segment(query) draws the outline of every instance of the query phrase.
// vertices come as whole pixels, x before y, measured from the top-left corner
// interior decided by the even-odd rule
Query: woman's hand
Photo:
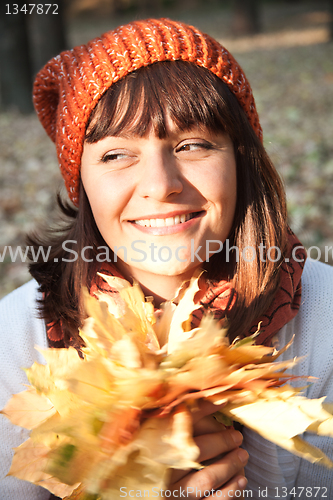
[[[242,442],[242,434],[238,431],[228,428],[221,424],[211,415],[220,408],[208,402],[200,401],[199,410],[193,413],[193,432],[194,440],[200,450],[200,455],[198,459],[205,467],[198,471],[173,470],[168,489],[173,491],[173,498],[179,498],[200,499],[205,497],[214,498],[239,498],[239,492],[245,488],[247,481],[244,475],[244,468],[248,459],[248,453],[239,447]],[[213,494],[215,490],[219,490],[217,494]]]

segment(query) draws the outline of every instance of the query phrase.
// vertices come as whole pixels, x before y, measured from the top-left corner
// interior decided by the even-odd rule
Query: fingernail
[[[238,431],[233,431],[232,434],[232,438],[236,446],[238,446],[242,443],[243,439],[243,438],[242,434]]]
[[[238,481],[238,487],[241,489],[245,488],[248,482],[246,478],[245,477],[241,477]]]
[[[246,464],[248,460],[249,456],[246,450],[245,450],[241,448],[238,451],[238,457],[243,464]]]

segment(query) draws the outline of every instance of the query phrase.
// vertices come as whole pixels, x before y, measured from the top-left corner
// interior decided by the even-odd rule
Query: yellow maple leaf
[[[106,461],[103,467],[99,467],[91,472],[91,477],[87,479],[88,486],[87,490],[93,493],[102,493],[102,498],[108,500],[119,499],[119,491],[142,490],[152,493],[165,488],[169,469],[171,467],[187,469],[201,467],[196,461],[199,455],[199,450],[192,439],[192,420],[189,410],[184,406],[180,406],[175,413],[165,418],[152,418],[145,420],[135,438],[126,446],[118,449],[111,460]],[[104,484],[105,477],[113,478]]]
[[[49,450],[50,452],[51,443],[47,446],[40,443],[36,443],[31,439],[27,439],[22,445],[15,449],[15,453],[10,470],[8,475],[34,483],[47,489],[52,493],[62,498],[71,494],[72,492],[78,485],[70,486],[63,484],[56,478],[49,474],[44,472],[49,461],[48,456]]]
[[[199,290],[199,277],[193,277],[190,281],[189,286],[188,286],[174,311],[171,321],[168,338],[168,345],[167,350],[169,354],[175,350],[180,342],[189,339],[192,335],[190,328],[192,314],[196,309],[200,308],[200,304],[195,304],[194,299],[195,296]]]
[[[37,393],[35,388],[30,386],[27,390],[14,395],[8,402],[4,409],[0,413],[3,414],[9,418],[13,424],[23,427],[30,430],[36,427],[56,413],[54,406],[50,400],[45,396]]]
[[[230,403],[223,408],[223,413],[252,429],[267,439],[303,458],[315,462],[321,462],[329,468],[333,468],[333,462],[319,450],[300,438],[299,435],[307,431],[316,433],[321,425],[326,435],[333,436],[333,423],[332,414],[325,410],[322,405],[324,398],[311,400],[297,394],[288,386],[263,391],[255,401],[239,405]]]

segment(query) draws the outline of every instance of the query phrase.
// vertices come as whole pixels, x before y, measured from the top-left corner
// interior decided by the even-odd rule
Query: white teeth
[[[173,217],[169,217],[165,219],[149,219],[135,220],[134,223],[141,226],[146,227],[160,227],[177,225],[181,223],[183,223],[191,219],[193,215],[194,214],[183,214],[181,215],[177,215]]]
[[[143,220],[138,220],[134,222],[137,223],[135,224],[142,226],[146,226],[146,222],[150,222],[149,221]]]
[[[165,225],[165,219],[156,219],[156,227],[164,227]],[[152,220],[151,221],[152,223]]]

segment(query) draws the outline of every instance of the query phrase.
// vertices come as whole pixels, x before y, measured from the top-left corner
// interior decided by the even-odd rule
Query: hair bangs
[[[185,61],[166,61],[153,64],[130,73],[123,79],[111,86],[98,103],[92,113],[87,126],[86,137],[87,142],[94,143],[108,136],[117,136],[121,134],[136,135],[143,138],[152,130],[161,139],[167,136],[167,117],[171,118],[178,130],[188,130],[196,126],[201,126],[214,131],[223,131],[227,133],[233,138],[235,134],[235,120],[230,110],[234,108],[239,109],[239,105],[235,97],[221,80],[206,69]]]

